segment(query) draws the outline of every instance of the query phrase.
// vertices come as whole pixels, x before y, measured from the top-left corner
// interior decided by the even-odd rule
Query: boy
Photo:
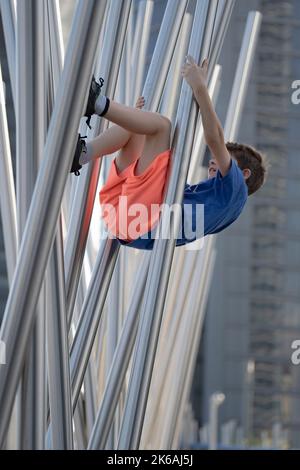
[[[109,232],[118,239],[121,244],[141,249],[152,249],[154,242],[153,231],[159,219],[160,206],[163,202],[171,153],[170,145],[171,121],[162,115],[142,110],[145,100],[141,97],[134,108],[121,105],[100,94],[100,86],[93,79],[85,115],[89,118],[94,112],[116,124],[93,140],[87,143],[79,137],[71,171],[78,175],[81,166],[93,159],[121,150],[112,163],[107,181],[99,193],[103,217]],[[194,226],[197,205],[204,205],[204,235],[218,233],[234,222],[241,213],[248,197],[260,188],[265,181],[266,169],[262,155],[247,145],[232,143],[225,144],[223,130],[211,102],[206,85],[208,61],[204,61],[199,67],[191,56],[187,56],[187,62],[182,66],[181,74],[191,87],[201,113],[205,139],[212,156],[209,162],[208,179],[192,186],[186,184],[182,203],[182,228],[185,224],[185,219]],[[184,232],[176,242],[178,246],[194,241],[198,236],[188,238]],[[136,213],[140,213],[138,228],[135,219]]]

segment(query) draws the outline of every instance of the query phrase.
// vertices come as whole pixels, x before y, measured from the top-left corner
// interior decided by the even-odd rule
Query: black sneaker
[[[97,99],[100,94],[102,86],[103,86],[104,82],[103,78],[99,78],[100,84],[96,82],[95,78],[93,75],[92,80],[90,87],[88,100],[86,110],[84,116],[88,117],[87,118],[86,122],[89,128],[91,129],[90,122],[91,116],[96,113],[95,112],[95,104]]]
[[[83,167],[80,165],[79,160],[80,157],[83,152],[85,153],[87,152],[85,140],[86,136],[85,137],[81,137],[79,133],[78,135],[78,139],[76,147],[75,154],[73,160],[72,167],[70,171],[70,173],[75,173],[76,176],[79,176],[80,174],[79,170]]]

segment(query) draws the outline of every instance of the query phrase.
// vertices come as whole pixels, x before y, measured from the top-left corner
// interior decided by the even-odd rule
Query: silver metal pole
[[[173,429],[176,413],[175,404],[179,404],[181,395],[189,360],[192,358],[189,355],[191,343],[190,339],[194,332],[195,326],[195,321],[193,314],[195,307],[198,306],[200,297],[203,292],[203,283],[200,282],[201,272],[206,271],[206,267],[203,258],[203,249],[198,252],[190,252],[186,253],[186,270],[190,266],[193,276],[192,280],[187,287],[187,292],[186,307],[182,315],[182,320],[177,331],[176,340],[170,360],[166,378],[164,404],[164,419],[159,430],[159,447],[163,449],[167,442],[170,447],[170,435]],[[172,395],[169,393],[170,387],[173,391]],[[198,317],[201,313],[198,310]],[[176,369],[177,373],[174,373]]]
[[[209,437],[208,446],[209,450],[216,450],[218,447],[218,408],[223,402],[225,398],[224,393],[216,392],[211,395],[210,399],[209,410]]]
[[[180,248],[176,250],[173,263],[176,268],[176,272],[172,271],[173,277],[170,281],[170,293],[169,297],[172,302],[168,302],[166,311],[164,324],[168,331],[162,330],[162,337],[157,354],[162,356],[162,361],[160,361],[160,368],[153,381],[153,386],[157,385],[158,388],[155,397],[151,394],[150,401],[152,397],[154,402],[157,397],[162,396],[164,386],[164,382],[172,355],[177,342],[176,337],[181,321],[187,296],[187,290],[191,281],[190,277],[193,273],[193,265],[188,261],[191,255],[185,252],[185,248]],[[209,93],[213,101],[216,101],[216,89],[215,84],[219,79],[221,70],[221,66],[216,66],[214,75],[209,86]],[[149,410],[151,413],[147,421],[147,428],[151,429],[151,422],[154,421],[158,413],[159,399],[156,402],[156,409],[149,404]],[[192,154],[191,163],[197,153],[197,149],[194,149]],[[198,262],[198,269],[203,271]],[[184,281],[184,285],[182,285],[182,278]],[[204,139],[203,133],[202,138]]]
[[[87,312],[85,315],[81,314],[82,321],[78,328],[72,348],[71,359],[71,371],[73,394],[73,403],[75,405],[81,385],[89,354],[96,331],[100,318],[101,313],[100,309],[97,318],[95,317],[93,308],[91,309],[87,304],[82,308]],[[152,77],[152,88],[148,88],[149,97],[148,104],[152,104],[151,100],[154,96],[154,89],[153,84],[159,73],[152,65],[152,75],[147,77],[148,82]],[[97,280],[102,287],[106,286],[106,282],[103,282],[100,278],[103,268],[98,266],[104,266],[104,262],[100,262],[100,257],[103,255],[99,255],[99,261],[94,268],[95,274],[99,280]],[[94,299],[89,302],[90,306],[97,301],[99,305],[105,300],[106,292],[102,292],[99,285],[99,288],[94,295],[93,293]],[[172,9],[172,15],[168,17],[164,24],[167,31],[170,29],[169,21],[174,20],[174,13]],[[168,49],[166,41],[162,49],[156,49],[155,58],[164,51]],[[173,25],[172,34],[172,42],[175,43],[174,38],[178,32]],[[111,263],[115,262],[116,257],[108,254],[106,254],[107,259],[111,259]],[[104,253],[108,251],[108,246],[105,247],[101,247],[101,252]],[[161,86],[161,94],[164,82],[161,78],[160,80]],[[178,7],[179,14],[183,14],[184,10]],[[178,20],[175,23],[179,28],[180,24]],[[98,295],[101,300],[96,300]],[[90,323],[95,327],[89,327]],[[108,271],[113,268],[109,267]],[[162,47],[162,43],[160,43],[160,47]],[[164,72],[168,72],[166,68]],[[89,319],[91,315],[93,318]]]
[[[8,299],[0,335],[1,339],[6,343],[7,367],[0,367],[0,445],[4,439],[16,389],[22,366],[26,347],[34,317],[34,311],[37,301],[56,227],[60,204],[68,172],[70,168],[76,141],[76,135],[90,80],[96,46],[101,24],[106,2],[94,0],[89,1],[79,0],[74,18],[72,30],[59,92],[56,102],[46,142],[43,161],[39,172],[25,229],[17,265]]]
[[[161,54],[167,54],[169,44],[161,39],[156,46],[153,56],[153,60],[151,66],[150,65],[151,72],[149,71],[146,82],[145,89],[148,89],[148,101],[147,99],[148,106],[152,108],[152,100],[158,95],[154,95],[154,90],[153,83],[160,83],[160,88],[155,90],[160,97],[161,95],[166,78],[167,68],[164,67],[164,71],[165,75],[162,77],[159,75],[160,71],[153,65],[159,58]],[[164,18],[162,25],[161,31],[170,32],[172,33],[170,39],[171,44],[174,46],[176,42],[176,38],[178,34],[183,14],[184,14],[184,8],[182,8],[182,3],[178,3],[174,5],[174,1],[172,4],[173,8],[171,7],[171,3],[169,2]],[[174,16],[174,9],[176,5],[177,9]],[[76,392],[74,396],[76,402]],[[152,83],[152,87],[148,86]],[[80,356],[78,353],[78,358],[80,358]],[[144,97],[146,95],[143,93]],[[74,367],[75,371],[77,369]],[[171,58],[171,55],[168,56]],[[76,362],[78,363],[78,359]]]
[[[108,289],[113,272],[119,249],[119,243],[115,240],[103,241],[99,251],[92,277],[89,286],[82,309],[71,350],[70,357],[71,378],[73,398],[72,399],[74,411],[79,394],[97,330],[101,317]]]
[[[72,207],[65,252],[65,269],[68,316],[68,324],[70,324],[82,265],[89,227],[97,189],[101,159],[98,159],[83,168],[81,177],[78,182],[75,197],[75,202]],[[122,51],[124,43],[127,23],[131,5],[131,0],[127,0],[122,2],[111,2],[107,22],[109,26],[104,39],[102,59],[97,72],[107,78],[102,91],[109,96],[113,95],[115,91],[117,80],[117,74],[119,69]],[[94,137],[103,130],[104,120],[94,117],[93,120],[94,125],[92,132],[87,135]]]
[[[120,311],[119,295],[120,273],[120,251],[119,256],[114,271],[111,282],[110,287],[108,294],[108,309],[106,339],[107,337],[106,358],[106,362],[105,366],[106,370],[106,377],[108,376],[117,345],[118,341],[118,323]],[[107,449],[115,449],[115,423],[113,423],[108,440],[106,444]]]
[[[261,17],[260,13],[250,13],[248,17],[240,53],[239,61],[239,65],[236,72],[235,78],[226,119],[225,130],[225,138],[229,135],[232,139],[236,139],[238,127],[235,123],[240,123],[240,120],[243,107],[238,105],[245,102],[243,98],[246,92],[250,76],[251,68],[250,64],[252,63],[256,47],[260,24]],[[180,420],[180,406],[176,405],[174,409],[178,410],[177,417],[177,425],[173,424],[170,429],[173,430],[173,436],[171,438],[176,449],[176,442],[173,441],[176,439],[175,428],[178,428],[178,424]],[[206,248],[206,256],[210,256],[214,246],[216,237],[210,237],[210,242]],[[186,380],[185,391],[183,394],[181,409],[185,400],[184,395],[186,398],[190,387],[190,381]],[[212,432],[214,442],[215,440],[216,430],[214,424]],[[236,78],[243,76],[242,85],[240,88],[240,81]],[[206,278],[207,287],[205,291],[206,296],[209,285],[209,283]],[[245,65],[245,73],[243,74],[241,70]],[[206,276],[208,275],[207,270],[204,270]],[[234,114],[235,119],[231,119]],[[171,441],[167,443],[170,445]]]
[[[21,240],[32,196],[35,181],[45,142],[45,131],[44,50],[44,0],[37,3],[30,0],[25,0],[17,5],[18,19],[17,26],[17,97],[16,121],[17,125],[17,211],[19,240]],[[44,442],[43,437],[45,430],[45,396],[46,392],[45,383],[45,330],[44,287],[40,292],[32,341],[28,350],[27,363],[24,369],[22,393],[23,405],[22,414],[23,448],[42,449]]]
[[[9,285],[11,284],[16,263],[17,253],[17,229],[16,206],[15,187],[13,173],[7,118],[5,104],[5,97],[2,77],[1,66],[0,67],[0,181],[1,191],[0,195],[1,213],[5,251]]]
[[[8,64],[11,85],[13,101],[16,110],[16,13],[13,0],[0,0],[0,5],[2,20],[5,42]]]
[[[175,449],[178,444],[180,423],[182,418],[184,407],[189,396],[197,354],[199,347],[207,300],[211,278],[215,261],[215,253],[208,249],[204,255],[203,269],[200,273],[203,279],[199,283],[201,286],[201,294],[197,296],[199,290],[196,283],[193,296],[196,300],[193,306],[189,331],[185,337],[190,339],[186,343],[188,346],[185,353],[185,361],[182,368],[183,374],[180,385],[175,393],[177,395],[173,410],[172,417],[166,437],[165,445],[169,448]],[[198,268],[199,252],[196,262],[196,267]],[[182,357],[182,353],[180,350],[179,357]],[[205,271],[205,276],[202,275]],[[211,240],[207,242],[210,244]]]
[[[48,290],[47,305],[49,307],[47,313],[47,345],[49,388],[49,395],[51,419],[52,441],[52,449],[73,449],[73,443],[72,419],[71,396],[70,378],[69,359],[68,336],[66,318],[66,312],[65,293],[63,288],[64,282],[62,239],[61,222],[59,222],[58,229],[49,265],[49,277],[50,285]],[[55,296],[51,295],[54,287]],[[60,269],[56,268],[60,265]]]
[[[142,86],[146,59],[147,48],[148,46],[151,28],[151,22],[153,13],[154,5],[154,0],[141,0],[138,5],[138,17],[137,22],[139,25],[140,29],[137,28],[136,31],[135,41],[136,47],[133,53],[133,57],[132,78],[132,90],[131,94],[132,98],[132,103],[134,103],[140,94],[142,90]]]
[[[149,263],[150,257],[150,253],[146,253],[146,257],[143,260],[138,271],[135,284],[132,290],[132,297],[129,310],[126,317],[124,325],[111,366],[104,393],[101,405],[99,409],[92,433],[89,440],[88,449],[104,449],[122,388],[123,383],[129,363],[134,345],[137,332],[139,315],[138,314],[142,301]]]
[[[261,26],[262,16],[260,12],[250,12],[248,16],[237,68],[233,85],[233,91],[236,95],[236,102],[232,98],[230,101],[227,113],[224,131],[229,141],[233,140],[238,130],[242,113],[241,112],[243,107],[246,95],[246,92],[248,85],[258,38],[258,34]]]
[[[60,9],[59,0],[47,0],[47,5],[49,20],[49,43],[50,67],[50,72],[53,82],[54,94],[55,96],[58,89],[64,62],[64,54],[65,56],[64,48],[62,28],[60,13]],[[65,222],[70,208],[70,203],[72,180],[71,174],[66,182],[66,185],[62,202],[62,209]]]
[[[214,38],[212,44],[210,58],[210,64],[216,64],[224,41],[224,37],[228,28],[229,23],[232,13],[236,0],[226,0],[222,6],[222,14],[219,15],[220,19],[215,27],[215,31]],[[208,80],[210,80],[211,75],[213,71],[213,67],[210,67],[208,73]]]
[[[234,82],[225,124],[225,137],[229,136],[233,139],[236,139],[242,111],[243,107],[244,99],[250,77],[251,67],[256,47],[261,21],[261,17],[260,13],[255,13],[251,12],[248,16],[247,22],[244,35]],[[181,401],[181,407],[177,403],[173,408],[178,411],[176,415],[177,424],[172,423],[170,429],[172,432],[170,439],[165,445],[170,446],[173,440],[173,448],[177,446],[175,441],[176,437],[175,430],[179,424],[183,403],[186,399],[190,386],[191,380],[185,380],[185,389]],[[209,243],[206,248],[206,257],[211,257],[211,253],[215,244],[216,237],[209,237]],[[215,441],[216,431],[215,425],[213,424],[212,434],[214,442],[214,446],[216,445]],[[209,286],[209,281],[205,279],[207,286],[204,294],[206,297]],[[208,276],[208,270],[204,270],[202,275]],[[195,314],[199,317],[199,311]],[[212,423],[215,423],[214,418]],[[192,373],[190,371],[187,375]]]
[[[141,434],[151,378],[165,298],[168,281],[175,245],[175,237],[178,232],[180,215],[178,211],[171,220],[171,239],[163,238],[157,239],[154,245],[145,292],[140,325],[125,409],[118,448],[123,449],[134,449],[138,448]],[[166,200],[167,205],[171,206],[174,202],[180,204],[187,175],[196,115],[196,106],[192,99],[192,92],[187,84],[183,82],[178,110],[177,119],[180,129],[180,133],[173,157],[173,165]],[[197,3],[190,43],[189,53],[198,61],[202,57],[200,53],[208,7],[208,2]],[[164,222],[167,212],[163,211],[159,227],[166,226]]]

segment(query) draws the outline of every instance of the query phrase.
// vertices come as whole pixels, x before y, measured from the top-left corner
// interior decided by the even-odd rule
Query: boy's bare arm
[[[182,67],[182,74],[193,90],[194,95],[200,109],[205,138],[207,144],[211,152],[217,163],[222,176],[226,175],[230,167],[231,157],[226,147],[223,130],[221,124],[215,111],[207,89],[206,83],[208,63],[206,59],[203,63],[202,67],[199,67],[191,56],[187,56],[188,62]]]

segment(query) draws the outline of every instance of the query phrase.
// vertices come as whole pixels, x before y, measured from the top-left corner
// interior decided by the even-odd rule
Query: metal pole
[[[88,449],[104,449],[120,394],[135,342],[138,325],[139,311],[142,301],[149,263],[151,253],[147,253],[138,271],[135,284],[132,290],[132,297],[129,310],[126,317],[124,325],[111,366],[102,400],[88,445]]]
[[[182,17],[184,11],[182,3],[177,5],[177,14],[178,16],[175,22],[174,13],[174,9],[170,12],[170,3],[169,5],[169,9],[167,9],[168,15],[166,12],[162,26],[161,31],[169,30],[172,25],[172,34],[170,38],[171,44],[175,44],[178,31],[179,26],[180,28],[180,22],[178,17]],[[160,47],[156,47],[152,64],[158,60],[159,54],[164,54],[166,51],[166,42],[163,44],[161,40],[159,43]],[[158,69],[152,65],[151,72],[149,72],[147,79],[148,83],[153,83],[154,80],[158,81],[157,72],[158,74]],[[148,86],[148,90],[149,96],[147,102],[150,107],[151,104],[154,97],[153,94],[154,89]],[[160,77],[159,82],[162,86],[166,77]],[[146,83],[145,90],[147,87],[147,81]],[[172,7],[175,7],[174,3]],[[167,72],[167,70],[164,71]]]
[[[190,394],[197,355],[202,332],[202,327],[204,320],[205,311],[211,278],[214,266],[216,254],[214,250],[213,252],[208,254],[207,277],[204,281],[203,294],[197,310],[196,305],[194,315],[197,318],[194,333],[192,337],[190,351],[187,355],[187,361],[186,370],[187,368],[186,378],[182,388],[181,395],[179,395],[179,406],[175,413],[174,426],[171,430],[170,437],[169,435],[170,448],[175,449],[179,446],[180,430],[181,432],[182,426],[181,422],[185,406],[189,398]]]
[[[176,337],[181,321],[184,325],[182,314],[186,300],[188,287],[191,281],[190,276],[194,273],[188,260],[190,255],[182,247],[177,249],[174,256],[173,265],[176,266],[176,271],[172,270],[173,277],[170,280],[170,286],[168,296],[168,300],[164,317],[164,322],[162,326],[161,337],[157,353],[158,357],[161,357],[160,363],[160,367],[155,376],[151,385],[152,391],[147,407],[147,419],[145,425],[148,431],[144,430],[143,434],[147,436],[150,432],[156,418],[159,414],[158,408],[165,386],[165,379],[169,365],[175,346],[177,343]],[[215,84],[219,81],[221,70],[221,66],[215,66],[215,72],[209,86],[209,93],[214,102],[217,98],[217,90]],[[191,158],[191,162],[196,159],[194,153],[198,153],[195,147]],[[198,269],[202,271],[199,264]],[[201,138],[204,139],[203,133]],[[153,390],[156,390],[154,395]]]
[[[118,341],[118,322],[120,311],[119,295],[120,275],[120,253],[117,261],[112,278],[108,295],[108,309],[106,339],[107,337],[106,362],[106,378],[108,376],[117,345]],[[115,449],[115,423],[113,423],[108,440],[106,446],[107,449]]]
[[[216,392],[211,395],[210,399],[209,410],[209,437],[208,446],[209,450],[216,450],[218,447],[218,408],[223,402],[225,398],[224,393]]]
[[[261,17],[260,13],[249,13],[244,35],[240,54],[239,63],[236,73],[231,96],[228,111],[226,118],[225,131],[225,137],[230,136],[235,140],[238,131],[238,127],[235,123],[239,123],[243,107],[239,105],[239,103],[245,103],[243,98],[246,92],[249,80],[251,68],[250,64],[252,63],[256,46]],[[170,446],[175,437],[175,428],[178,427],[180,412],[180,407],[177,403],[173,408],[179,412],[175,413],[177,417],[177,426],[173,423],[170,428],[172,433],[171,438],[165,445]],[[214,246],[216,237],[210,237],[210,242],[206,248],[206,256],[210,257]],[[187,391],[190,386],[190,380],[185,386],[186,391],[183,395],[187,396]],[[204,291],[206,296],[209,287],[209,283],[206,278],[207,289]],[[207,276],[208,270],[203,270],[203,275]],[[236,78],[242,76],[243,78],[242,82]],[[215,428],[213,423],[213,434],[215,437]],[[242,71],[245,66],[244,74]],[[175,387],[176,391],[179,387]],[[196,316],[199,316],[198,311]],[[181,409],[183,405],[181,402]],[[236,117],[233,119],[233,115]],[[181,400],[183,403],[183,398]]]
[[[235,78],[226,119],[225,130],[225,137],[229,136],[233,139],[235,139],[238,131],[238,127],[235,123],[240,123],[242,108],[238,103],[244,103],[244,97],[246,92],[249,80],[251,68],[248,64],[253,62],[253,59],[257,42],[261,17],[260,13],[249,13],[242,44],[239,60],[239,65],[236,72]],[[206,248],[206,256],[210,256],[214,246],[216,237],[210,237],[210,242]],[[177,426],[172,425],[170,429],[174,430],[178,426],[180,411],[177,414]],[[243,76],[242,85],[240,88],[240,81],[236,78]],[[207,282],[207,288],[204,295],[207,295],[207,290],[209,286],[209,282]],[[179,406],[177,404],[174,409],[179,410]],[[184,388],[188,389],[190,385],[187,384]],[[245,67],[245,73],[242,72],[243,67]],[[204,270],[206,277],[207,275],[207,270]],[[213,432],[215,433],[214,424],[213,426]],[[231,119],[234,114],[235,119]],[[175,438],[175,437],[172,437],[173,443]],[[187,396],[187,390],[184,395]],[[171,441],[170,440],[168,444],[169,446]],[[173,430],[173,436],[175,435]]]
[[[87,94],[98,36],[100,31],[102,17],[104,12],[105,2],[79,0],[74,18],[63,74],[46,142],[43,161],[39,172],[25,229],[16,269],[8,299],[0,335],[1,339],[6,343],[7,367],[0,367],[0,445],[4,439],[16,389],[22,366],[26,347],[34,317],[34,310],[36,305],[55,231],[60,204],[68,172],[71,166],[79,121]]]
[[[69,359],[68,334],[66,323],[66,308],[64,274],[63,244],[62,229],[62,214],[59,219],[53,248],[46,272],[46,295],[47,299],[46,306],[47,334],[47,355],[50,411],[51,417],[52,441],[52,449],[73,449],[73,441],[72,418]],[[59,21],[57,16],[58,10],[53,8],[57,3],[47,1],[45,30],[47,33],[49,74],[48,101],[48,121],[50,122],[55,97],[59,83],[62,69],[63,49],[60,36]]]
[[[94,313],[94,308],[92,306],[96,303],[102,306],[106,295],[105,289],[109,286],[100,278],[112,269],[111,265],[104,271],[105,262],[100,260],[102,256],[106,256],[110,263],[114,263],[116,259],[116,255],[108,252],[111,246],[108,241],[103,240],[95,267],[93,276],[98,280],[93,282],[99,283],[99,288],[92,294],[90,299],[83,308],[83,312],[81,316],[81,323],[78,327],[72,348],[71,359],[71,371],[73,394],[73,403],[75,405],[81,385],[88,358],[96,332],[94,329],[98,326],[101,314],[100,308],[97,317]],[[148,74],[147,81],[152,83],[152,89],[148,85],[149,101],[149,106],[153,104],[151,100],[154,96],[154,89],[153,84],[158,76],[159,71],[152,65],[152,75]],[[163,24],[167,32],[170,27],[169,21],[174,21],[174,13],[172,8],[172,15],[168,16]],[[162,49],[155,49],[154,56],[154,62],[161,53],[167,50],[167,43],[165,42]],[[172,32],[172,42],[175,43],[174,39],[179,32],[173,27]],[[182,7],[179,2],[178,14],[183,14]],[[161,89],[161,94],[164,82],[160,77]],[[179,27],[180,23],[177,19],[174,23]],[[116,242],[116,248],[119,248],[119,244]],[[159,46],[162,47],[162,42]],[[90,325],[94,325],[92,328]]]
[[[25,0],[17,5],[18,20],[17,25],[17,107],[16,111],[17,135],[17,211],[19,240],[21,240],[30,204],[36,177],[44,146],[45,136],[44,47],[44,0],[36,3],[31,0]],[[24,369],[22,393],[23,404],[22,409],[22,448],[43,449],[45,426],[45,344],[44,287],[40,292],[32,341],[28,350],[27,363]]]
[[[47,314],[47,345],[50,407],[52,436],[52,449],[73,449],[72,415],[69,361],[68,336],[66,319],[65,293],[63,288],[64,282],[63,260],[61,222],[59,222],[58,229],[49,265],[49,280],[50,284],[49,293],[55,288],[56,295],[52,296],[51,293],[47,298],[47,306],[49,306]],[[60,269],[56,268],[60,265]]]
[[[157,239],[154,245],[144,299],[140,326],[130,381],[118,448],[123,449],[134,449],[138,448],[141,434],[151,378],[165,298],[168,281],[175,245],[175,237],[178,232],[179,224],[179,210],[171,220],[171,239],[163,238]],[[183,83],[178,110],[177,119],[180,129],[180,133],[173,157],[173,166],[166,201],[168,207],[174,203],[180,204],[183,192],[187,174],[196,115],[196,107],[192,99],[192,92],[186,83]],[[198,62],[201,57],[200,53],[208,7],[208,2],[197,3],[191,36],[189,52]],[[164,226],[165,211],[163,211],[160,223],[160,227]]]
[[[15,110],[16,108],[16,13],[14,4],[14,0],[0,0],[1,15],[5,41],[7,56],[10,79],[11,83],[12,94],[14,105]]]
[[[241,113],[244,103],[250,77],[250,71],[251,71],[258,38],[258,34],[261,26],[262,16],[260,12],[250,12],[248,16],[240,53],[233,86],[233,93],[236,93],[236,102],[232,98],[230,101],[225,124],[224,132],[229,141],[233,140],[238,130],[242,113]]]
[[[98,183],[99,173],[101,163],[100,158],[83,168],[81,177],[78,181],[74,201],[77,201],[72,206],[65,251],[65,269],[68,316],[68,324],[70,325],[84,254]],[[111,2],[107,21],[108,27],[104,40],[102,57],[97,74],[108,78],[102,92],[110,96],[114,94],[117,81],[117,75],[120,63],[122,50],[124,43],[127,23],[131,5],[131,0],[127,0],[122,2]],[[103,130],[104,120],[94,117],[92,123],[95,124],[90,134],[92,138],[99,134]]]
[[[132,80],[132,93],[131,91],[132,102],[135,103],[142,90],[142,86],[145,66],[147,49],[149,41],[154,4],[154,0],[141,0],[138,5],[138,17],[137,21],[138,27],[136,28],[135,39],[135,45],[133,53]]]
[[[74,410],[77,402],[84,376],[95,337],[102,313],[108,289],[116,261],[119,249],[119,243],[115,240],[108,240],[108,243],[103,241],[98,255],[93,273],[82,309],[71,350],[70,357],[72,392],[73,396],[72,401]]]
[[[15,185],[14,183],[13,172],[7,118],[5,106],[5,97],[2,77],[1,66],[0,67],[0,184],[1,188],[0,197],[2,223],[6,261],[9,285],[11,284],[16,263],[17,253],[17,231],[16,208]]]

